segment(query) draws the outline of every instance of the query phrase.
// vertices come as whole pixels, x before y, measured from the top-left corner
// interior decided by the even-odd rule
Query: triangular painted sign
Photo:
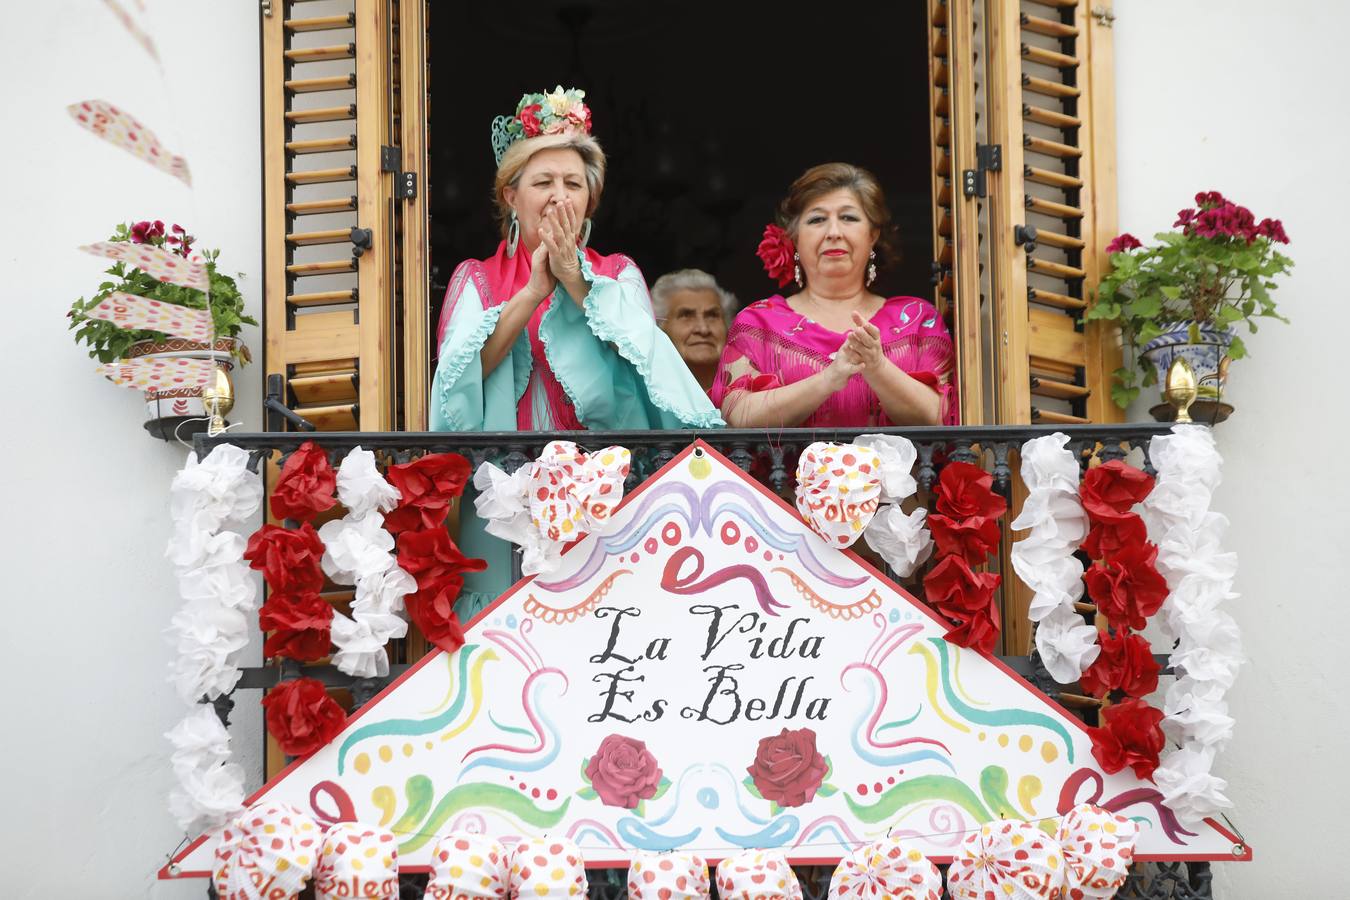
[[[1211,821],[1189,832],[1177,823],[1152,784],[1097,768],[1084,727],[994,658],[944,642],[945,627],[929,610],[851,552],[837,550],[815,535],[792,509],[701,441],[694,443],[626,499],[605,528],[570,547],[557,576],[524,579],[470,623],[463,649],[427,656],[358,712],[334,742],[279,774],[254,797],[289,802],[325,821],[352,819],[389,826],[399,837],[402,869],[424,871],[437,836],[454,830],[486,832],[509,842],[519,836],[565,835],[582,847],[589,865],[625,865],[634,850],[685,849],[715,860],[749,847],[782,849],[794,863],[834,861],[861,842],[890,832],[938,861],[948,860],[964,835],[989,819],[1017,816],[1050,828],[1060,812],[1091,801],[1140,820],[1139,859],[1233,860],[1239,840]],[[207,834],[177,855],[163,876],[208,874],[215,838]]]

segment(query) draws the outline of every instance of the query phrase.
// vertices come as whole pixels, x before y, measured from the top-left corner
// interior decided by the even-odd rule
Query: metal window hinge
[[[399,148],[392,146],[381,146],[380,151],[380,164],[381,172],[397,172],[400,167],[400,157]]]
[[[273,12],[273,5],[272,0],[260,0],[260,5],[262,13],[264,17],[271,17]]]
[[[1109,28],[1113,27],[1116,16],[1112,10],[1103,6],[1094,6],[1091,11],[1091,15],[1101,25]]]
[[[1001,145],[993,144],[976,144],[976,158],[977,168],[964,170],[962,179],[964,196],[968,198],[977,196],[982,197],[987,197],[987,182],[986,173],[992,171],[1001,171],[1002,164],[1001,157]]]
[[[399,198],[407,200],[415,199],[417,195],[417,177],[415,172],[401,170],[401,157],[399,148],[391,146],[382,146],[380,154],[382,172],[395,173],[395,192]]]

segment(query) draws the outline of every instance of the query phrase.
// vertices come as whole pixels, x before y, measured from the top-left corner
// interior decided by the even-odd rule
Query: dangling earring
[[[875,261],[876,255],[873,249],[869,254],[869,263],[867,271],[867,286],[870,287],[875,280],[877,275],[877,269]]]
[[[799,253],[794,252],[794,280],[800,289],[803,285],[803,279],[802,270],[800,264],[800,258]]]
[[[518,220],[516,210],[511,210],[510,222],[506,244],[506,254],[508,258],[513,257],[517,249],[520,233],[520,226]]]
[[[580,246],[582,249],[586,248],[591,235],[592,225],[592,221],[589,217],[584,220],[580,242]]]

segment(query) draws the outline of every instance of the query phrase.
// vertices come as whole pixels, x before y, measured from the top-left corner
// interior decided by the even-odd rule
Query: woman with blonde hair
[[[712,428],[723,425],[720,416],[654,318],[643,274],[627,255],[601,255],[590,246],[591,220],[604,188],[606,157],[591,132],[591,116],[582,91],[559,88],[548,94],[525,94],[512,116],[494,119],[491,138],[498,165],[494,190],[502,239],[492,257],[462,261],[451,276],[438,328],[439,357],[431,392],[432,431],[477,431]],[[463,618],[476,613],[510,583],[510,545],[486,535],[479,520],[467,513],[459,540],[465,554],[488,560],[488,571],[468,576],[457,610]]]
[[[799,290],[788,297],[776,294],[745,308],[733,321],[711,395],[733,427],[828,427],[957,424],[953,343],[937,310],[925,300],[910,296],[882,296],[870,290],[879,266],[890,256],[890,217],[880,185],[869,171],[846,163],[828,163],[808,170],[794,182],[758,250],[767,270],[783,287],[794,281]]]

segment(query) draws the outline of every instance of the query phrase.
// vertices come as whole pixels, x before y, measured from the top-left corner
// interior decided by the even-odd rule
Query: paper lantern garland
[[[433,870],[425,896],[429,900],[491,900],[508,897],[510,871],[509,854],[500,842],[485,835],[458,832],[442,837],[433,850],[432,859]]]
[[[876,898],[880,900],[939,900],[942,890],[942,877],[937,867],[918,850],[905,847],[899,838],[887,837],[863,847],[852,856],[842,859],[834,873],[829,890],[829,898]]]
[[[710,881],[707,863],[698,855],[686,853],[636,853],[630,865],[628,879],[628,900],[706,900],[710,895]]]
[[[991,896],[1001,900],[1058,900],[1063,896],[1065,880],[1063,852],[1058,842],[1032,824],[1019,820],[1004,820],[987,823],[964,840],[948,871],[947,880],[950,900],[987,900]]]
[[[316,900],[336,900],[340,898],[365,898],[369,900],[399,900],[398,852],[394,834],[387,829],[343,821],[329,827],[322,843],[314,880]]]

